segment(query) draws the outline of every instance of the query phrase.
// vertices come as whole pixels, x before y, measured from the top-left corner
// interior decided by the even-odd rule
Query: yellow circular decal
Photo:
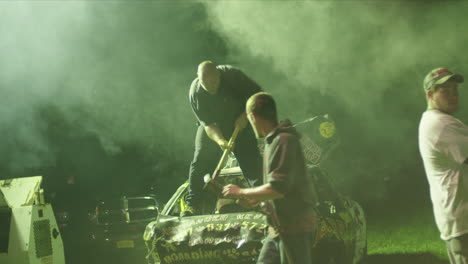
[[[334,123],[330,122],[325,122],[321,123],[319,128],[320,134],[322,137],[326,138],[330,138],[334,136],[335,132],[335,127]]]

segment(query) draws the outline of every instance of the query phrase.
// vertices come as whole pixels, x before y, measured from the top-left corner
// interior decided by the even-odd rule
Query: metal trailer
[[[52,206],[44,201],[43,191],[40,187],[42,180],[42,176],[31,177],[0,180],[0,263],[5,264],[64,264],[65,262],[62,238],[53,212]]]

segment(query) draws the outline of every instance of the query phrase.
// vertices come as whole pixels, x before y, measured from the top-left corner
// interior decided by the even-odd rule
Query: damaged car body
[[[203,215],[182,217],[178,216],[185,206],[184,196],[188,193],[188,181],[180,186],[161,211],[157,220],[148,224],[145,231],[144,238],[148,251],[147,259],[149,263],[173,264],[184,263],[255,263],[268,230],[267,217],[258,210],[242,208],[234,199],[218,198],[216,206],[208,205]],[[329,264],[334,263],[361,263],[367,254],[366,220],[362,207],[356,202],[336,191],[328,175],[319,165],[336,146],[339,142],[334,122],[326,115],[314,117],[297,124],[296,127],[302,134],[301,142],[308,165],[308,172],[314,177],[320,201],[320,205],[316,209],[318,216],[318,229],[312,250],[316,262]],[[230,183],[246,187],[247,183],[234,160],[220,173],[219,183],[225,185]]]

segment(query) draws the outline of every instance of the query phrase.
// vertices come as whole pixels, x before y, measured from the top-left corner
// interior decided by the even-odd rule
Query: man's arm
[[[235,123],[235,127],[239,127],[240,130],[243,130],[247,125],[248,121],[246,112],[244,112],[236,119]]]
[[[461,164],[468,164],[468,128],[464,125],[458,122],[454,122],[450,119],[448,123],[442,132],[440,136],[440,140],[439,144],[443,144],[443,145],[448,147],[448,149],[455,161]]]
[[[282,198],[285,196],[283,194],[275,190],[271,184],[269,183],[257,187],[249,188],[240,188],[239,186],[231,184],[224,186],[222,193],[225,197],[242,198],[257,200],[272,200]]]
[[[226,140],[218,126],[216,124],[212,124],[210,125],[204,126],[205,131],[210,139],[211,139],[215,142],[223,149],[225,149],[229,147],[228,145],[228,141]]]

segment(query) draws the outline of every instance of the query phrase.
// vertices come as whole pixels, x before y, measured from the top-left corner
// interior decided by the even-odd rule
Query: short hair
[[[246,113],[249,114],[251,113],[265,120],[273,122],[274,124],[278,124],[277,111],[276,104],[271,94],[264,92],[260,92],[251,96],[248,100],[246,104]]]

